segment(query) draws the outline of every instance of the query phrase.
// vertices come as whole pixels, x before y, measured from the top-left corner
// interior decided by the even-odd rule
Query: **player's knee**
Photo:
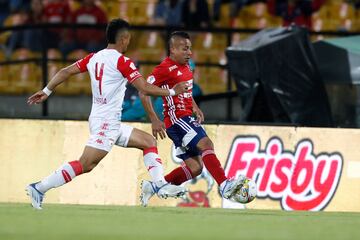
[[[202,172],[202,166],[200,165],[198,165],[196,166],[191,169],[192,177],[194,178],[201,174]]]
[[[190,168],[193,179],[194,178],[201,174],[203,167],[203,166],[202,162],[194,161],[190,161],[192,162],[187,162],[187,166]]]
[[[202,139],[201,139],[198,144],[198,148],[201,150],[212,149],[214,148],[213,143],[210,138],[206,137]]]
[[[79,162],[80,161],[81,162],[83,169],[83,173],[87,173],[93,170],[97,165],[97,163],[84,158],[80,158]]]
[[[143,148],[145,149],[153,147],[157,147],[157,142],[155,138],[149,134],[148,134],[144,136],[143,141]]]
[[[87,169],[88,170],[83,173],[86,173],[92,171],[97,165],[97,163],[92,163],[88,165]]]

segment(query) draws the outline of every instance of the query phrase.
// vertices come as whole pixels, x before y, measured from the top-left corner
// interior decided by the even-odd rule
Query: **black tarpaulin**
[[[332,126],[331,113],[325,89],[317,68],[311,44],[308,38],[306,30],[296,27],[289,28],[280,28],[263,30],[257,33],[247,40],[242,42],[236,46],[227,48],[226,52],[228,59],[230,73],[235,82],[242,101],[243,111],[240,121],[255,122],[267,122],[286,123],[307,126]]]

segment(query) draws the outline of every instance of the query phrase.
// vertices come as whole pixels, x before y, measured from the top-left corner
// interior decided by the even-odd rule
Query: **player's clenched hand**
[[[152,123],[152,131],[153,135],[157,140],[158,138],[158,133],[161,139],[167,138],[166,137],[166,135],[164,123],[158,119],[157,120],[153,120]]]
[[[175,90],[175,95],[176,95],[186,92],[188,89],[188,83],[186,82],[179,82],[181,83],[177,83],[173,88],[174,92]]]
[[[48,95],[47,95],[41,90],[37,92],[28,98],[27,103],[30,105],[34,104],[38,104],[44,101],[48,98]]]
[[[204,115],[203,113],[198,106],[193,106],[193,113],[195,114],[197,122],[202,123],[204,120]]]

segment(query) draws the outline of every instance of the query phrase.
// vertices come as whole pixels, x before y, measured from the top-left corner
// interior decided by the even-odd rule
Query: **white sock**
[[[220,185],[220,191],[222,192],[225,186],[226,186],[227,180],[223,181]]]
[[[63,164],[59,169],[58,169],[53,173],[35,185],[36,189],[43,193],[47,192],[49,189],[54,188],[61,186],[66,183],[69,182],[78,175],[82,173],[82,166],[80,162],[78,161],[73,161],[71,162]]]
[[[164,177],[164,173],[162,163],[160,158],[158,155],[156,146],[151,148],[145,149],[143,152],[144,158],[144,162],[145,166],[149,173],[151,177],[153,182],[155,183],[157,187],[160,187],[167,183]]]

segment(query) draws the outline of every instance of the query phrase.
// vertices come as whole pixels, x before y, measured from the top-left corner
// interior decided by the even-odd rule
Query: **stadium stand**
[[[10,87],[9,92],[17,94],[29,94],[33,93],[37,91],[41,88],[41,81],[40,68],[33,62],[26,62],[22,63],[13,64],[9,65],[9,71]],[[25,60],[32,59],[38,57],[35,53],[32,52],[27,49],[22,48],[14,51],[11,56],[11,60]]]
[[[139,60],[148,61],[156,61],[160,62],[166,55],[166,44],[164,40],[164,38],[160,33],[153,31],[143,31],[140,36],[137,42],[137,49],[136,51],[138,52]]]
[[[214,33],[202,33],[195,36],[193,51],[193,58],[196,63],[209,64],[223,64],[225,60],[224,50],[227,46],[227,42],[226,35]],[[222,69],[218,67],[214,67],[198,66],[195,71],[196,71],[198,81],[203,90],[205,94],[211,93],[222,92],[226,92],[226,79],[223,78]]]
[[[8,42],[7,41],[11,34],[11,31],[4,31],[6,32],[1,32],[0,35],[0,45],[4,45]],[[3,24],[4,27],[8,27],[13,26],[13,15],[8,16],[4,21]]]
[[[193,45],[193,58],[197,65],[195,72],[196,78],[205,94],[220,93],[231,91],[228,87],[231,79],[227,74],[226,66],[227,60],[224,51],[228,45],[235,45],[253,34],[241,29],[261,29],[271,27],[277,27],[283,24],[283,18],[270,14],[267,3],[260,1],[250,1],[242,7],[234,18],[231,3],[223,3],[220,7],[220,17],[216,22],[212,19],[212,26],[228,28],[221,32],[209,30],[204,31],[190,31]],[[41,74],[41,55],[23,49],[18,45],[11,49],[9,47],[9,36],[17,30],[7,31],[1,30],[0,35],[0,62],[8,61],[25,60],[25,62],[0,65],[0,94],[24,95],[37,90],[46,79]],[[326,0],[318,11],[312,14],[312,30],[316,32],[327,31],[347,32],[360,31],[360,11],[353,3],[342,0]],[[150,73],[154,66],[166,56],[166,35],[170,29],[153,30],[137,29],[132,31],[132,40],[126,55],[138,63],[141,71],[145,77]],[[109,0],[105,1],[95,0],[96,4],[106,12],[108,19],[120,17],[129,21],[132,25],[145,26],[154,24],[153,17],[158,0]],[[87,52],[78,48],[84,46],[76,46],[76,50],[71,52],[63,62],[61,45],[58,49],[53,48],[48,50],[48,80],[64,66],[86,55]],[[56,95],[90,95],[91,91],[86,73],[73,79],[59,87],[56,91]],[[4,27],[15,26],[21,22],[24,15],[13,12],[4,22]],[[80,8],[80,0],[66,0],[72,12]],[[334,36],[335,35],[311,35],[313,41]],[[210,12],[212,12],[214,0],[207,0]],[[230,28],[241,28],[235,32]],[[44,5],[51,1],[43,1]],[[50,37],[49,42],[54,41]],[[25,59],[33,59],[29,62]]]
[[[53,48],[48,50],[47,54],[48,60],[48,65],[47,63],[48,69],[48,80],[50,80],[59,70],[65,66],[65,65],[62,61],[58,61],[62,59],[62,53],[57,49],[53,49]],[[57,95],[69,95],[73,94],[71,90],[71,86],[69,86],[68,82],[65,82],[57,87],[55,92],[53,92]]]
[[[0,92],[3,93],[8,93],[8,90],[9,86],[10,86],[8,65],[0,65]],[[1,50],[0,52],[0,62],[4,62],[6,59],[5,55]]]
[[[86,73],[82,73],[74,76],[69,79],[65,85],[66,85],[66,91],[68,91],[67,94],[82,94],[91,95],[91,91],[90,80],[89,75]],[[71,62],[74,62],[88,55],[88,52],[87,52],[83,50],[79,49],[73,51],[68,55],[67,60]]]

